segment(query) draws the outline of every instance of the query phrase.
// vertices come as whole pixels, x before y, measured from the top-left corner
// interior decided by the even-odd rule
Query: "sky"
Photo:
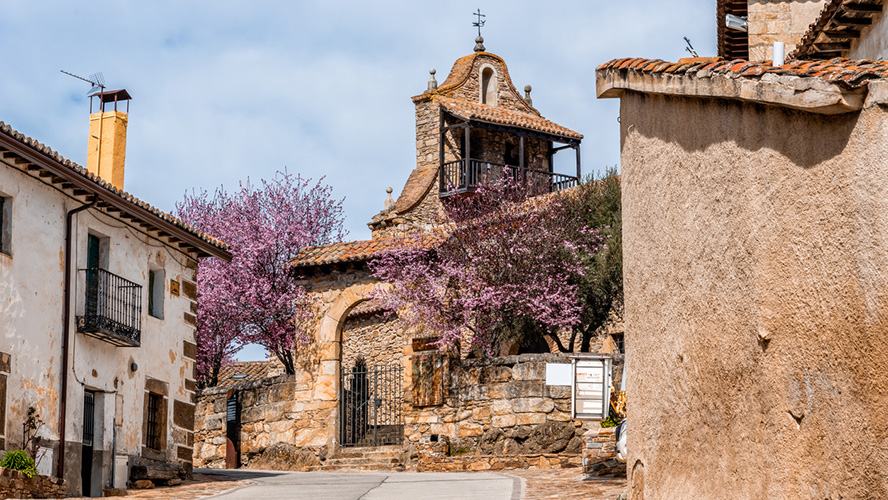
[[[60,73],[62,69],[85,77],[101,71],[109,89],[126,88],[131,96],[127,143],[125,190],[167,212],[191,189],[235,188],[240,180],[269,178],[282,169],[331,184],[335,198],[343,198],[349,239],[370,239],[366,223],[382,208],[388,186],[396,199],[415,163],[415,129],[412,97],[425,91],[431,67],[443,83],[455,59],[471,53],[477,33],[472,13],[479,9],[486,17],[482,32],[487,50],[504,58],[516,88],[532,85],[533,104],[548,119],[584,134],[581,150],[584,175],[619,165],[619,100],[595,98],[595,67],[618,57],[643,57],[673,60],[688,56],[683,37],[688,37],[701,57],[716,55],[715,0],[564,0],[559,2],[491,1],[298,1],[162,0],[24,1],[0,0],[0,44],[5,49],[0,81],[0,120],[49,146],[67,158],[85,165],[88,132],[89,84]],[[238,357],[243,360],[264,359],[261,349],[249,347]],[[571,173],[570,161],[561,172]]]

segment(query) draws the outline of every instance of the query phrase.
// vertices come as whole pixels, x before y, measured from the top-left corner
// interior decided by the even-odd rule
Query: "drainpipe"
[[[70,311],[71,285],[72,236],[73,216],[95,206],[98,200],[98,196],[94,195],[92,202],[66,212],[65,256],[63,300],[63,328],[62,351],[62,368],[59,422],[59,446],[58,477],[64,478],[66,409],[68,386],[68,367],[71,315]]]

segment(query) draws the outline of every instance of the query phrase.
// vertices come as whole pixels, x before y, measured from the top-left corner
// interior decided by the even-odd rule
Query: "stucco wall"
[[[193,392],[193,352],[185,343],[193,343],[194,261],[184,254],[168,248],[112,216],[91,209],[76,216],[73,262],[77,269],[86,267],[87,235],[92,232],[109,238],[107,270],[142,286],[141,348],[122,348],[75,332],[74,304],[84,292],[82,285],[73,291],[66,438],[66,476],[69,492],[79,492],[84,389],[96,390],[96,459],[103,467],[95,476],[94,485],[105,488],[110,477],[115,410],[123,419],[116,440],[117,454],[130,456],[130,466],[153,460],[190,466]],[[65,213],[83,204],[0,162],[0,192],[13,198],[12,257],[0,254],[0,351],[12,355],[6,400],[5,436],[7,450],[21,446],[21,426],[29,406],[35,407],[46,422],[40,433],[46,445],[54,448],[53,460],[57,460],[59,433],[59,399],[61,380],[61,356]],[[143,450],[143,415],[147,377],[168,383],[166,448],[161,454]],[[148,315],[148,267],[165,270],[163,321]],[[180,296],[170,294],[170,279],[180,282]],[[136,371],[131,370],[132,363],[139,365]]]
[[[888,18],[883,11],[882,15],[874,16],[874,22],[871,26],[862,28],[860,38],[852,41],[852,47],[847,56],[851,59],[885,60],[888,56]]]
[[[621,100],[625,329],[629,351],[628,393],[631,399],[630,482],[644,482],[644,499],[707,498],[756,499],[888,498],[888,218],[888,143],[884,140],[888,118],[883,107],[866,108],[861,113],[827,116],[726,101],[661,97],[628,92]]]

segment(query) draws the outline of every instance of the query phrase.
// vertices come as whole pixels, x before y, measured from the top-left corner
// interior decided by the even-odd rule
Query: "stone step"
[[[405,449],[399,445],[393,445],[391,446],[362,446],[342,447],[337,450],[337,453],[348,453],[352,452],[369,453],[400,453]]]
[[[346,448],[338,450],[334,453],[333,458],[363,458],[390,457],[401,456],[404,452],[403,448],[399,447],[382,447],[372,448],[356,447],[354,448]]]
[[[333,471],[360,470],[396,470],[400,471],[405,469],[404,464],[366,464],[362,465],[354,464],[338,464],[330,465],[324,464],[326,465],[312,467],[308,470],[315,471],[324,471],[328,472]]]
[[[399,464],[403,461],[399,457],[381,458],[372,459],[350,458],[341,458],[333,457],[325,461],[325,465],[375,465]]]

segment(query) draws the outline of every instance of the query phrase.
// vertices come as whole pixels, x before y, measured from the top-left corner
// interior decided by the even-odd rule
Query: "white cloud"
[[[534,104],[546,117],[584,134],[583,165],[586,172],[619,163],[618,101],[595,99],[595,67],[612,58],[629,56],[674,59],[686,56],[682,36],[689,36],[702,56],[715,54],[715,0],[653,0],[534,2],[495,1],[391,2],[151,1],[100,0],[91,2],[0,0],[0,43],[4,48],[4,70],[0,76],[0,119],[76,161],[85,161],[88,118],[87,84],[58,73],[62,69],[85,75],[102,70],[110,87],[126,87],[132,95],[127,156],[127,190],[167,211],[191,187],[235,186],[240,179],[269,177],[285,166],[310,178],[326,177],[337,196],[344,196],[350,238],[369,238],[366,222],[381,208],[387,185],[399,192],[415,162],[413,105],[408,98],[425,90],[429,67],[435,67],[442,82],[455,59],[471,52],[475,39],[471,13],[480,6],[487,17],[483,32],[487,49],[504,57],[517,88],[532,83]]]

